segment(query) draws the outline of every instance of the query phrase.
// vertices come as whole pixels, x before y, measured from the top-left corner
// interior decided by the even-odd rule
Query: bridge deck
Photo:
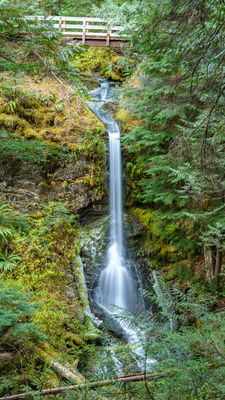
[[[126,40],[126,35],[122,33],[123,29],[121,26],[113,26],[110,22],[100,18],[90,17],[80,17],[50,16],[46,17],[42,16],[27,16],[26,19],[32,21],[36,21],[41,24],[46,21],[51,24],[54,28],[59,29],[64,37],[69,40],[79,41],[83,44],[88,44],[94,46],[101,46],[120,47]]]

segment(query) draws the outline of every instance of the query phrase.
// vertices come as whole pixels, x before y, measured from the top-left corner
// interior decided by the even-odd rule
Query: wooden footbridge
[[[90,17],[79,17],[57,16],[50,16],[46,17],[42,16],[27,16],[26,19],[32,21],[36,21],[41,24],[46,22],[51,24],[55,28],[59,30],[65,38],[69,41],[74,41],[79,42],[93,46],[97,46],[120,47],[124,45],[126,41],[126,35],[122,33],[123,29],[121,26],[115,26],[109,21],[100,18]]]

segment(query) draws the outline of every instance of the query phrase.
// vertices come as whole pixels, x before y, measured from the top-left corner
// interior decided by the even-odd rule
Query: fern
[[[1,226],[0,227],[0,240],[3,244],[7,244],[9,240],[10,239],[12,238],[15,233],[16,232],[12,229],[7,227]]]
[[[4,272],[12,271],[17,265],[21,260],[21,258],[17,255],[11,252],[11,253],[8,252],[8,248],[5,248],[3,252],[1,253],[0,254],[0,270]]]

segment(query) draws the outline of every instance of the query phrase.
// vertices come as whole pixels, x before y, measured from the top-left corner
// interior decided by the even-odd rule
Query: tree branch
[[[56,394],[63,393],[72,390],[79,390],[96,389],[100,387],[109,386],[115,383],[121,382],[123,383],[142,382],[146,380],[154,379],[158,379],[169,376],[171,374],[176,371],[168,371],[164,372],[157,372],[145,375],[144,374],[127,376],[117,378],[109,380],[93,382],[84,384],[79,384],[75,385],[65,386],[55,388],[45,389],[41,391],[33,391],[4,397],[0,397],[0,400],[15,400],[24,399],[30,396],[38,395],[42,395],[46,396]]]

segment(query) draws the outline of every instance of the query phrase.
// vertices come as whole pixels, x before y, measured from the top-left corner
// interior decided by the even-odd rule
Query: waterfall
[[[118,125],[109,112],[104,109],[103,105],[110,101],[111,88],[109,83],[103,82],[99,88],[91,92],[95,101],[89,102],[89,106],[96,115],[105,125],[108,131],[109,145],[109,166],[110,178],[109,182],[110,198],[110,226],[109,245],[107,251],[105,264],[100,274],[97,287],[95,293],[95,301],[104,312],[113,319],[113,315],[116,311],[116,306],[133,311],[140,308],[140,297],[137,286],[137,277],[132,269],[126,256],[126,251],[123,226],[123,211],[122,188],[122,168],[121,157],[120,130]],[[119,324],[122,329],[127,341],[132,342],[138,338],[136,334],[124,324]]]

